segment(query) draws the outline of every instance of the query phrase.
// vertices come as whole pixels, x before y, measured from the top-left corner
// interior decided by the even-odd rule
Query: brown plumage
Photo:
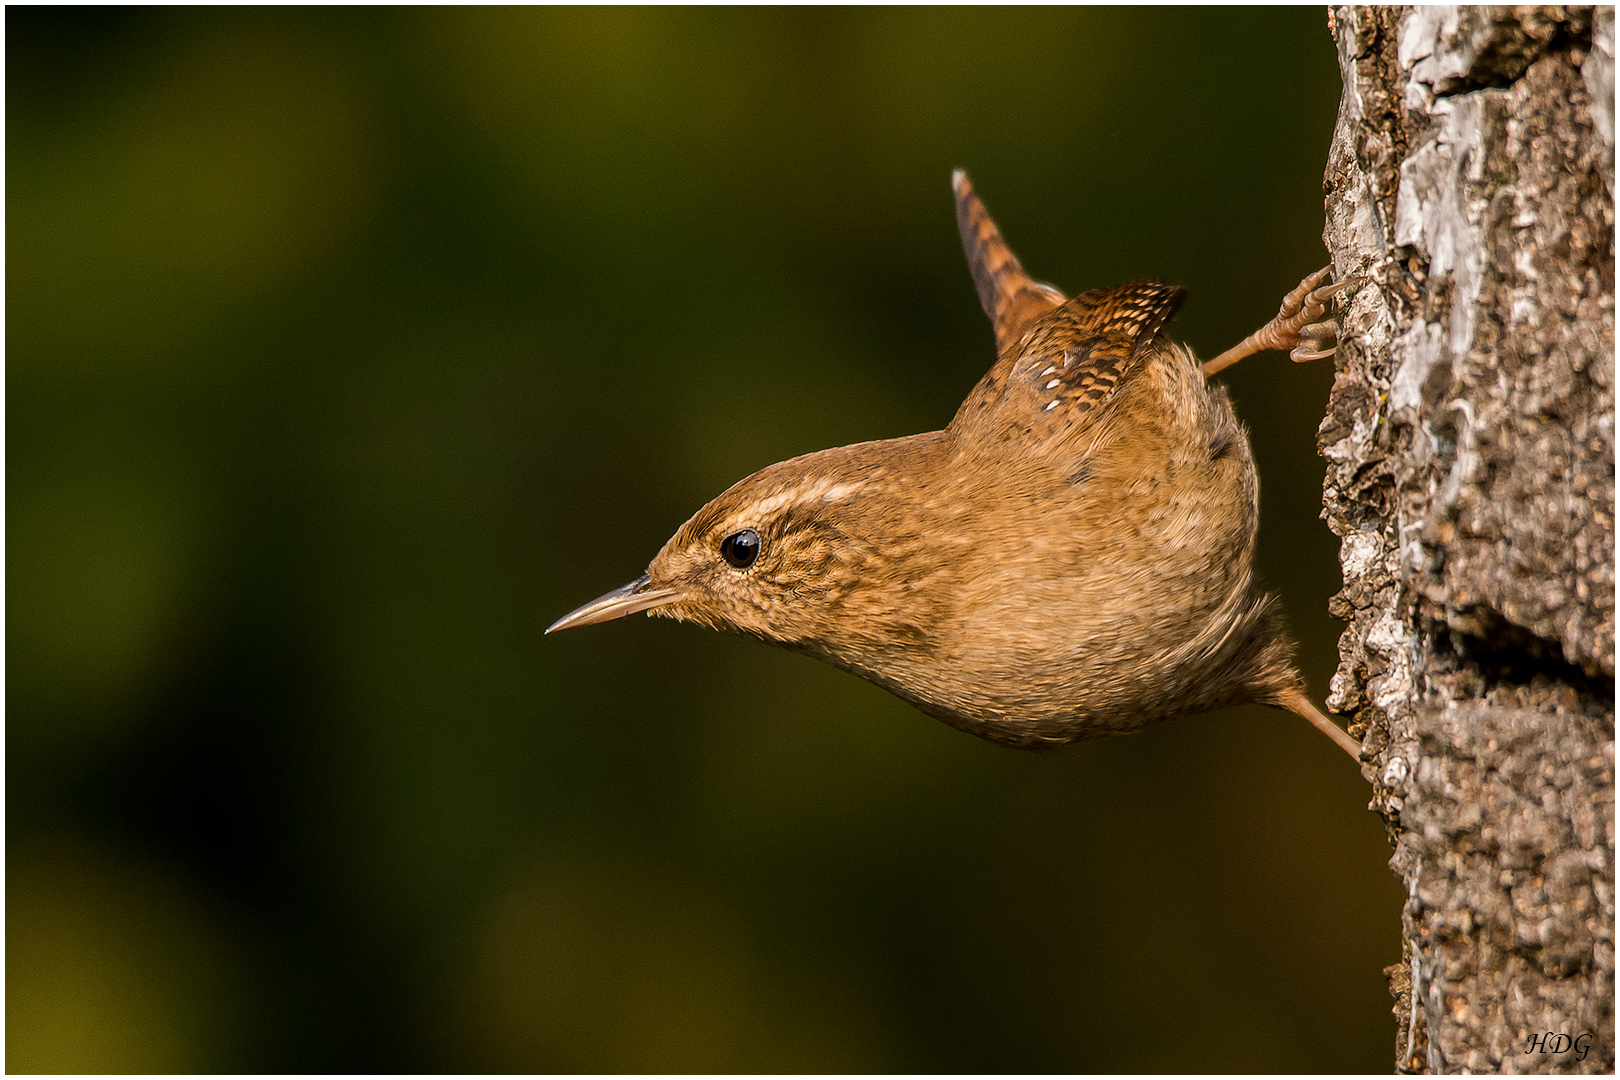
[[[753,637],[814,656],[866,678],[953,726],[1007,746],[1047,746],[1134,730],[1163,719],[1251,701],[1293,709],[1357,754],[1356,744],[1311,705],[1267,596],[1251,580],[1259,493],[1248,442],[1223,389],[1207,387],[1197,359],[1160,333],[1184,294],[1153,278],[1066,298],[1025,274],[961,172],[955,176],[959,226],[979,296],[995,327],[999,358],[942,431],[821,451],[770,466],[730,487],[679,528],[639,579],[558,621],[553,631],[643,610]],[[1291,294],[1277,320],[1218,362],[1271,346],[1312,356],[1331,351],[1332,322],[1316,322],[1337,286],[1320,287],[1321,271]]]

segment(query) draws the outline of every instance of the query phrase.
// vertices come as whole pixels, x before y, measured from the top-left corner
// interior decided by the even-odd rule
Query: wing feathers
[[[1184,291],[1151,277],[1108,289],[1092,290],[1074,298],[1042,320],[1017,357],[1009,374],[1012,385],[1024,384],[1033,394],[1008,395],[1009,403],[1021,399],[1043,414],[1056,412],[1053,421],[1074,424],[1080,414],[1100,409],[1137,367],[1136,360],[1182,302]]]

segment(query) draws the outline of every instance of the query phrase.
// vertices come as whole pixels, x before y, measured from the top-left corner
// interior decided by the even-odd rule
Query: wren
[[[1290,349],[1296,362],[1331,356],[1338,326],[1324,314],[1333,295],[1357,282],[1323,285],[1327,269],[1308,275],[1265,328],[1207,364],[1161,333],[1184,292],[1151,277],[1069,298],[1026,275],[962,171],[953,176],[959,229],[981,304],[994,325],[998,358],[943,430],[825,450],[772,465],[732,485],[680,527],[638,579],[568,614],[546,632],[596,623],[643,611],[749,636],[818,658],[871,681],[953,727],[1011,747],[1043,747],[1129,732],[1164,719],[1250,702],[1294,710],[1359,758],[1359,745],[1312,704],[1270,597],[1257,590],[1252,570],[1258,520],[1258,482],[1248,440],[1223,389],[1206,385],[1205,377],[1256,351]]]

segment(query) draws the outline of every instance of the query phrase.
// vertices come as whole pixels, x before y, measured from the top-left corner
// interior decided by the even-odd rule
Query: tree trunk
[[[1330,13],[1345,86],[1327,172],[1327,239],[1337,275],[1366,277],[1343,316],[1337,376],[1318,444],[1328,461],[1323,514],[1342,541],[1343,588],[1331,605],[1347,621],[1329,702],[1365,740],[1375,799],[1395,849],[1390,865],[1406,886],[1402,961],[1388,969],[1397,1012],[1396,1061],[1400,1071],[1614,1071],[1614,497],[1613,8],[1342,8]]]

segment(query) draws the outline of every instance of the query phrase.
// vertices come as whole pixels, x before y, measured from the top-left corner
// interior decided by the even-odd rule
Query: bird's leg
[[[1329,737],[1356,760],[1360,760],[1361,746],[1345,731],[1332,722],[1322,711],[1318,709],[1302,689],[1292,694],[1280,704],[1303,717]]]
[[[1252,354],[1271,349],[1289,351],[1295,363],[1330,357],[1335,350],[1338,328],[1335,319],[1321,319],[1332,296],[1360,283],[1362,279],[1353,278],[1326,286],[1320,284],[1330,272],[1330,266],[1308,275],[1283,301],[1278,316],[1238,345],[1202,365],[1201,372],[1206,378]]]

